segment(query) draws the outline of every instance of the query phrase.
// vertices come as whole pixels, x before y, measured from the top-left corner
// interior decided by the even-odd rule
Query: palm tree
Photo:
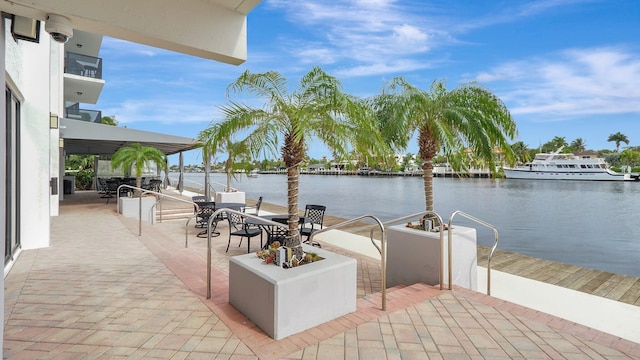
[[[568,146],[568,144],[565,137],[557,136],[556,135],[553,139],[546,143],[542,146],[542,152],[553,152]]]
[[[227,97],[232,93],[256,95],[265,101],[264,106],[260,108],[230,100],[229,105],[220,107],[225,115],[225,119],[219,126],[216,137],[217,141],[232,137],[240,132],[248,134],[240,141],[253,156],[270,152],[274,155],[280,145],[280,153],[287,169],[288,213],[288,236],[284,244],[291,247],[298,258],[302,255],[298,230],[299,211],[298,206],[298,187],[299,165],[305,157],[309,142],[312,138],[317,138],[336,154],[347,154],[352,144],[357,150],[376,149],[372,142],[380,139],[370,118],[370,111],[360,102],[343,92],[341,83],[318,67],[315,67],[302,77],[294,92],[289,93],[286,84],[286,80],[279,72],[253,73],[246,71],[227,88]]]
[[[467,148],[472,156],[485,162],[494,174],[498,172],[494,150],[499,149],[507,162],[514,163],[514,153],[507,141],[517,134],[516,125],[504,103],[495,94],[475,83],[465,84],[451,91],[447,90],[444,81],[438,80],[433,82],[428,92],[412,86],[402,78],[396,78],[375,101],[375,108],[382,126],[384,135],[396,148],[404,148],[417,130],[418,136],[419,155],[424,161],[422,167],[423,171],[426,211],[433,211],[433,159],[442,151],[445,155],[462,154]]]
[[[126,171],[127,171],[134,167],[137,188],[141,188],[143,170],[146,164],[151,161],[155,162],[161,169],[166,170],[165,154],[153,147],[143,146],[138,143],[131,143],[133,144],[119,148],[113,155],[111,161],[111,166],[115,169],[121,167]],[[140,196],[141,192],[137,189],[136,195]]]
[[[234,164],[241,160],[247,160],[250,156],[249,150],[245,148],[243,143],[234,143],[231,138],[224,138],[219,136],[220,128],[221,123],[213,123],[207,128],[203,130],[199,133],[197,138],[203,152],[203,158],[206,171],[205,182],[205,195],[210,198],[209,184],[208,179],[208,170],[212,157],[217,153],[221,151],[226,152],[228,156],[224,163],[224,168],[226,175],[226,187],[225,191],[230,191],[231,187],[231,181],[234,177]]]
[[[607,140],[609,142],[615,142],[616,146],[616,152],[620,152],[619,151],[620,144],[624,142],[627,146],[629,144],[629,140],[628,137],[620,132],[616,132],[618,133],[612,134],[610,135]]]
[[[514,143],[511,146],[512,151],[514,152],[515,158],[518,163],[526,163],[532,160],[531,159],[529,148],[523,141],[519,141]]]
[[[571,142],[570,147],[572,151],[577,152],[585,151],[586,149],[586,145],[585,141],[581,138],[577,138]]]

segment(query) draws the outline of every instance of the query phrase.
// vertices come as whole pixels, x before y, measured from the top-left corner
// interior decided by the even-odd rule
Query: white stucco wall
[[[41,26],[40,43],[21,41],[14,41],[6,26],[5,34],[6,64],[6,73],[25,100],[21,103],[20,152],[20,186],[21,220],[20,229],[22,249],[29,249],[47,247],[50,243],[50,202],[55,201],[57,207],[57,197],[50,197],[49,181],[52,167],[51,141],[54,134],[49,130],[50,94],[50,38]],[[55,152],[55,174],[57,175],[58,156]]]

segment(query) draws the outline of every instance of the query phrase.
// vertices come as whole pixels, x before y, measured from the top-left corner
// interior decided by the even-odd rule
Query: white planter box
[[[403,225],[398,225],[387,228],[387,287],[392,287],[401,284],[410,285],[419,282],[435,285],[439,284],[440,262],[440,233],[411,229]],[[452,283],[473,290],[477,290],[477,250],[476,229],[454,225],[452,233],[453,237],[452,248],[453,258]],[[448,258],[447,231],[445,231],[443,240],[444,252],[444,283],[448,283]]]
[[[214,201],[217,203],[245,203],[245,193],[243,192],[216,192]]]
[[[139,211],[140,198],[130,198],[120,197],[119,201],[119,205],[118,209],[119,213],[126,217],[138,219],[140,214]],[[152,196],[142,197],[142,220],[147,222],[151,224],[155,224],[156,214],[156,208],[154,205],[156,202],[156,198]]]
[[[357,264],[355,259],[350,258],[303,244],[305,251],[314,252],[325,259],[323,260],[289,269],[284,269],[273,264],[267,264],[254,253],[231,257],[229,269],[229,302],[271,337],[278,340],[303,331],[347,314],[356,311]]]

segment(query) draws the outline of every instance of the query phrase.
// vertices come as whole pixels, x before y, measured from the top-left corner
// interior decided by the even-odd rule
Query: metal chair
[[[196,218],[196,227],[205,228],[201,231],[195,236],[203,238],[208,236],[208,224],[211,217],[216,210],[215,206],[215,202],[201,202],[197,204],[199,207]],[[220,219],[221,218],[217,217],[212,221],[211,230],[211,236],[219,236],[220,232],[216,231],[217,224]]]
[[[307,237],[304,243],[309,243],[313,246],[321,247],[321,244],[315,241],[309,242],[309,239],[312,233],[319,230],[323,228],[323,223],[324,215],[326,210],[326,206],[320,205],[306,205],[305,210],[304,218],[305,220],[303,224],[301,224],[300,231],[300,235]]]
[[[250,214],[258,216],[259,215],[259,211],[262,203],[263,198],[261,195],[258,200],[254,206],[249,206],[244,208],[244,212]]]
[[[232,235],[233,236],[240,236],[240,242],[238,246],[239,248],[241,246],[243,238],[246,237],[248,245],[247,246],[247,252],[250,253],[251,251],[250,246],[250,242],[251,238],[260,235],[260,248],[262,248],[263,241],[262,230],[260,227],[248,224],[245,220],[243,216],[236,213],[231,213],[231,212],[227,214],[227,218],[229,223],[229,238],[227,247],[226,252],[228,252]]]
[[[194,212],[196,215],[196,221],[195,228],[203,228],[207,226],[207,223],[210,216],[215,210],[215,202],[201,201],[197,201],[198,206],[194,206]]]
[[[106,185],[107,185],[105,193],[102,197],[107,199],[106,204],[109,204],[109,200],[117,193],[120,183],[118,180],[114,179],[110,179],[106,180]]]

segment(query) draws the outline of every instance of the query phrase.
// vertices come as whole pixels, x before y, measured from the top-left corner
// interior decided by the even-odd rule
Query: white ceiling
[[[113,37],[232,64],[240,64],[246,60],[247,53],[246,34],[246,16],[261,0],[125,0],[10,0],[0,0],[0,11],[45,21],[47,14],[57,14],[68,18],[73,28],[85,32]]]

